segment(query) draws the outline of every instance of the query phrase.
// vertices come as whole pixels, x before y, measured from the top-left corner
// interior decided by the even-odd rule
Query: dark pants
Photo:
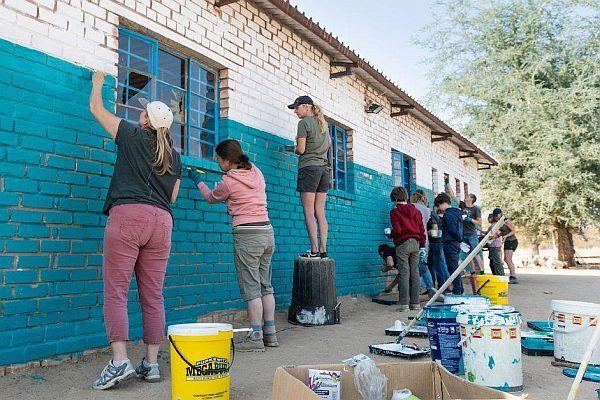
[[[450,275],[459,267],[460,242],[456,241],[449,241],[443,243],[444,254],[445,256],[446,262]],[[453,284],[453,294],[463,294],[464,290],[461,276],[460,275],[454,279]]]
[[[497,275],[504,276],[504,269],[502,257],[502,253],[501,248],[497,248],[489,247],[489,254],[490,268],[493,275]]]
[[[428,263],[431,267],[433,277],[434,276],[437,283],[437,288],[441,287],[449,277],[448,267],[447,267],[444,253],[443,244],[436,242],[430,242],[429,248],[428,259]]]

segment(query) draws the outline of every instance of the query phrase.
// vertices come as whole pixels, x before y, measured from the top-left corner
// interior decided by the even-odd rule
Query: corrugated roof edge
[[[475,151],[493,165],[498,165],[498,162],[492,157],[469,140],[460,134],[397,86],[387,78],[379,71],[374,68],[371,64],[361,57],[318,24],[301,12],[287,0],[266,0],[329,45],[334,50],[342,54],[373,78],[378,82],[426,117],[445,130],[461,142],[471,150]],[[435,131],[437,128],[428,124],[430,128]]]

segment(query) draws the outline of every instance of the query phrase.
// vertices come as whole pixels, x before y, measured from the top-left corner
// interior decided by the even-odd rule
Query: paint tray
[[[406,326],[403,322],[397,320],[394,325],[386,329],[385,330],[385,334],[389,336],[399,336]],[[418,326],[418,325],[413,327],[407,332],[406,336],[417,337],[428,337],[427,327],[423,326]]]
[[[554,356],[554,345],[553,341],[549,341],[543,338],[527,337],[521,337],[521,347],[522,353],[531,356]]]
[[[553,331],[552,324],[551,322],[547,321],[528,321],[527,324],[528,327],[536,331],[551,332]]]
[[[596,382],[600,382],[600,367],[588,366],[584,374],[582,379],[587,381]],[[568,369],[563,369],[563,375],[571,378],[575,378],[578,370],[574,369],[566,368]]]
[[[371,345],[370,344],[369,349],[372,354],[381,355],[400,357],[407,358],[416,358],[425,356],[430,353],[430,347],[419,347],[416,345],[409,345],[392,342],[390,343],[386,343]]]

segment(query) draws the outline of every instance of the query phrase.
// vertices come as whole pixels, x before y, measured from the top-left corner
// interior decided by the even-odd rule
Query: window
[[[457,178],[455,178],[455,183],[456,197],[460,199],[461,189],[460,180]]]
[[[210,159],[214,158],[214,149],[218,139],[218,88],[217,71],[205,66],[196,60],[161,45],[155,40],[122,28],[119,32],[119,47],[117,101],[117,115],[136,124],[143,109],[139,101],[140,97],[151,101],[160,100],[170,107],[174,115],[174,122],[170,129],[176,150],[183,154],[200,158]]]
[[[392,178],[394,187],[403,186],[407,191],[410,197],[413,191],[414,179],[414,159],[402,153],[392,149]]]
[[[329,124],[330,133],[332,146],[331,147],[330,163],[332,176],[331,183],[331,188],[345,191],[348,190],[347,179],[348,148],[347,143],[347,132],[342,128],[334,124]]]
[[[432,190],[434,194],[438,194],[439,192],[438,172],[437,169],[433,168],[432,169]]]
[[[465,181],[463,184],[464,190],[464,194],[465,196],[469,194],[468,185]]]

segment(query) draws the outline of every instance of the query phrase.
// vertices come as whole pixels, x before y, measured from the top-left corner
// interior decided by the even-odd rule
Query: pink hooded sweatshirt
[[[264,177],[260,170],[254,165],[249,169],[233,169],[229,170],[220,182],[219,181],[212,192],[205,183],[199,182],[199,188],[200,192],[208,203],[216,203],[225,201],[228,209],[228,214],[232,216],[232,222],[233,226],[244,224],[269,221],[267,209],[266,186]]]

